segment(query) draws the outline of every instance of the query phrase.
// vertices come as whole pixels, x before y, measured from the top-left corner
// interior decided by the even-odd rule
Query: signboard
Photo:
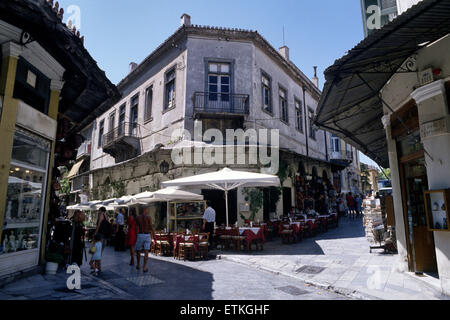
[[[421,125],[421,136],[422,140],[429,137],[447,133],[450,130],[447,127],[446,119],[444,118],[442,119],[441,119],[426,123]]]

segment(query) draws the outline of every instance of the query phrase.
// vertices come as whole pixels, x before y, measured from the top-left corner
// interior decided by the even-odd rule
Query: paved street
[[[18,281],[0,289],[0,299],[81,300],[139,299],[160,300],[232,300],[236,299],[249,300],[389,299],[414,299],[419,300],[446,299],[433,286],[439,280],[433,279],[427,284],[414,278],[414,276],[396,272],[396,255],[383,255],[381,251],[369,253],[369,244],[365,236],[361,220],[350,220],[343,218],[338,229],[331,229],[327,232],[291,245],[282,245],[281,240],[277,238],[266,244],[264,251],[240,254],[231,252],[213,251],[217,259],[193,262],[177,261],[170,257],[150,257],[150,273],[144,274],[129,265],[129,253],[116,252],[111,248],[106,249],[102,263],[103,273],[97,278],[90,275],[88,264],[82,267],[82,290],[69,291],[66,286],[67,275],[62,272],[55,276],[37,275]]]
[[[365,236],[365,231],[362,225],[362,219],[350,220],[346,218],[342,218],[338,229],[332,229],[313,238],[308,238],[296,244],[282,245],[280,239],[267,243],[264,251],[250,254],[244,253],[222,252],[222,259],[239,263],[259,269],[265,270],[303,280],[316,286],[328,289],[362,299],[417,300],[450,299],[442,295],[439,290],[440,280],[427,275],[420,279],[411,273],[402,273],[397,270],[398,255],[383,254],[383,250],[374,250],[370,254],[369,249],[370,244]]]
[[[97,299],[106,300],[116,299],[131,300],[137,299],[142,300],[213,300],[298,300],[345,299],[344,296],[307,285],[302,281],[247,267],[242,265],[222,260],[213,260],[202,262],[178,262],[170,258],[150,258],[150,272],[146,275],[132,267],[128,266],[129,256],[125,253],[116,253],[108,247],[103,264],[104,273],[98,278],[90,276],[86,265],[82,270],[82,290],[70,291],[66,288],[67,276],[63,273],[53,276],[46,276],[38,275],[13,283],[0,290],[0,299],[77,300],[93,300]]]

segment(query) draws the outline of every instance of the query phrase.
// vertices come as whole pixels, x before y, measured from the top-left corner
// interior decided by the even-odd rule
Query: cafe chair
[[[222,252],[225,248],[225,250],[229,250],[230,247],[232,242],[232,236],[227,234],[223,234],[219,236],[219,242]],[[226,228],[225,230],[224,228],[225,232],[227,232]]]
[[[165,234],[161,232],[156,236],[156,243],[155,241],[156,246],[155,251],[155,255],[161,255],[163,256],[170,255],[171,248],[169,239],[170,235],[171,234]]]
[[[241,236],[240,233],[239,228],[234,228],[232,231],[232,237],[233,247],[236,251],[240,251],[241,250],[241,246],[243,245],[246,239],[246,237],[245,236]]]
[[[177,239],[182,236],[184,236],[184,233],[180,232],[176,233],[174,233],[172,239],[173,257],[175,259],[179,259],[179,244],[177,247]]]
[[[196,240],[186,240],[186,237],[194,237],[194,235],[188,236],[184,235],[180,238],[182,239],[179,243],[179,251],[178,258],[179,260],[184,259],[182,260],[186,261],[186,259],[191,260],[195,260],[195,246],[194,241]]]
[[[210,237],[209,233],[203,233],[199,234],[199,256],[202,260],[203,259],[207,260],[209,255],[209,237]]]
[[[293,231],[291,227],[291,226],[282,224],[284,225],[281,226],[282,230],[280,231],[280,235],[282,239],[282,243],[285,244],[291,243],[291,239],[293,236],[294,229]]]

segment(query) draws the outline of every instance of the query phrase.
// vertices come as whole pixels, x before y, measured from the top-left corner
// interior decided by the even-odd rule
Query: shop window
[[[14,142],[7,189],[6,204],[4,210],[4,223],[0,248],[0,254],[7,254],[39,248],[41,227],[41,222],[44,210],[46,189],[44,184],[47,179],[47,172],[51,143],[44,139],[21,129],[17,129],[14,138]]]

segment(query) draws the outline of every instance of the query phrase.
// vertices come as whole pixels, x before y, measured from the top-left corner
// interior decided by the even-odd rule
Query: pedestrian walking
[[[212,239],[214,234],[214,230],[216,218],[216,213],[214,209],[212,208],[211,203],[212,202],[208,201],[206,203],[206,209],[203,216],[203,225],[202,229],[205,233],[209,233],[209,248],[211,251],[212,247]]]
[[[116,222],[115,231],[116,235],[115,236],[115,251],[125,251],[125,234],[124,232],[125,220],[124,216],[126,212],[125,208],[121,208],[116,218]]]
[[[92,275],[97,276],[101,271],[102,246],[102,238],[100,234],[96,234],[92,243],[92,245],[90,249],[90,252],[92,255],[90,262],[91,269],[93,269],[92,274]]]
[[[357,194],[355,199],[356,209],[356,213],[359,218],[362,214],[362,205],[363,201],[361,196],[358,194]]]
[[[96,229],[94,236],[99,235],[101,239],[102,245],[101,255],[102,255],[106,245],[106,241],[110,239],[112,234],[112,226],[108,219],[106,215],[106,209],[105,207],[101,207],[98,212],[97,228]],[[101,266],[100,269],[101,271]]]
[[[136,269],[140,271],[140,260],[142,251],[144,251],[144,259],[143,272],[145,273],[149,272],[147,266],[149,257],[149,253],[151,246],[151,239],[154,238],[154,232],[151,218],[149,215],[149,208],[145,208],[140,215],[136,218],[136,222],[138,230],[136,245],[135,247],[137,260],[137,264]]]
[[[84,213],[78,210],[74,213],[73,220],[72,232],[71,241],[71,258],[69,262],[72,264],[75,263],[80,267],[82,266],[83,258],[83,254],[85,247],[85,243],[84,238],[85,234],[85,230],[83,222],[85,221],[85,217]]]
[[[350,218],[354,218],[356,213],[355,202],[355,198],[354,200],[353,196],[351,192],[347,194],[346,198],[349,214]]]
[[[126,240],[126,244],[130,247],[130,256],[131,254],[130,266],[134,266],[135,264],[135,246],[137,241],[136,228],[136,213],[134,208],[131,208],[126,218],[127,226],[128,228]]]

